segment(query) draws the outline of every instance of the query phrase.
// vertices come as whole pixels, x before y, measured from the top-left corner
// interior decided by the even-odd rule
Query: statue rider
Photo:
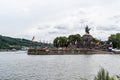
[[[88,24],[85,28],[85,32],[88,34],[89,34],[90,28],[88,28]]]

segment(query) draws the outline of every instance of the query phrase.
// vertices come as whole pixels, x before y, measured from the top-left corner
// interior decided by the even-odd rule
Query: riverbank
[[[4,49],[0,49],[0,52],[13,52],[18,50],[14,50]]]
[[[29,49],[28,51],[28,55],[73,55],[86,54],[114,54],[114,52],[103,50],[91,49],[77,48],[75,49]]]

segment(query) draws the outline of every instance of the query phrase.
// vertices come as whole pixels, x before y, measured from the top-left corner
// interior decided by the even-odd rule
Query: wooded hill
[[[25,39],[15,38],[4,36],[0,35],[0,49],[21,49],[23,47],[34,47],[38,46],[42,47],[49,46],[47,44],[39,42],[33,42],[30,40]]]

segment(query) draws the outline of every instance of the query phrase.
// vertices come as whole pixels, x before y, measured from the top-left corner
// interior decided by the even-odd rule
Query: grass
[[[115,78],[110,76],[108,71],[104,70],[106,69],[100,68],[102,69],[98,72],[97,76],[95,76],[94,80],[115,80]]]
[[[120,80],[120,75],[112,76],[109,75],[109,72],[102,68],[98,71],[98,72],[96,76],[95,76],[93,80]],[[79,80],[88,80],[90,79],[82,78]]]

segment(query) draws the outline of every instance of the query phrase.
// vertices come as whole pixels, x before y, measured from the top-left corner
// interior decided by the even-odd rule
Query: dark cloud
[[[64,30],[69,29],[67,27],[69,26],[61,25],[57,25],[53,28],[60,30]]]
[[[48,32],[48,34],[57,34],[59,32],[55,31],[50,31],[52,32]]]
[[[66,31],[51,31],[47,33],[53,35],[60,34],[68,34],[70,32]]]
[[[85,27],[86,26],[80,25],[75,24],[72,29],[72,31],[81,30],[83,30]]]
[[[68,34],[69,32],[69,27],[64,25],[65,24],[59,24],[61,25],[57,25],[53,27],[53,30],[49,31],[48,34],[51,34],[53,35],[56,34],[54,35],[59,34]]]
[[[106,26],[102,26],[96,27],[97,30],[110,31],[120,31],[120,27],[116,25],[110,25]]]

